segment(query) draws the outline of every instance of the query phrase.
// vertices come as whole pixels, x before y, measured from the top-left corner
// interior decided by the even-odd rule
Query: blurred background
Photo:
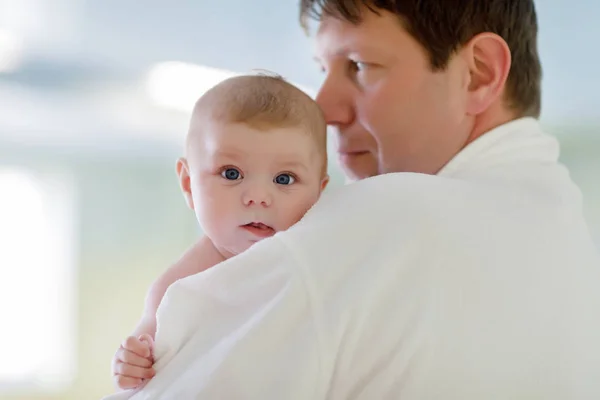
[[[0,324],[0,399],[97,399],[112,391],[110,361],[121,340],[132,330],[141,313],[145,291],[152,280],[190,245],[199,233],[192,213],[186,209],[175,178],[175,160],[180,154],[191,106],[202,91],[233,74],[260,68],[275,71],[314,94],[322,78],[311,59],[311,45],[297,24],[297,0],[229,1],[225,4],[212,1],[54,0],[0,0]],[[600,2],[589,0],[572,1],[538,0],[544,80],[543,124],[562,141],[562,157],[584,192],[586,212],[594,238],[600,244],[600,84],[598,75],[600,27],[594,16],[600,15]],[[332,163],[333,185],[343,184],[343,177]]]

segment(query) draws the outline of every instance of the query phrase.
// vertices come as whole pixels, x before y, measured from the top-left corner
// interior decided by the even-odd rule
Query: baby
[[[142,318],[134,331],[123,343],[114,356],[112,367],[116,384],[119,389],[133,389],[154,376],[153,341],[156,329],[156,311],[168,287],[177,280],[200,272],[244,251],[257,242],[297,223],[317,200],[328,183],[326,145],[326,124],[318,105],[307,95],[278,76],[250,75],[231,78],[220,83],[204,94],[195,105],[186,142],[185,157],[177,160],[177,174],[186,203],[193,210],[205,235],[193,250],[193,257],[189,254],[161,275],[149,290]]]

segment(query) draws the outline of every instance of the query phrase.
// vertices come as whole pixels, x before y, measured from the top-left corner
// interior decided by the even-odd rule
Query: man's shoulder
[[[301,223],[307,224],[332,225],[346,223],[354,223],[371,224],[375,222],[388,222],[392,219],[396,218],[404,220],[421,215],[425,216],[430,214],[431,209],[445,208],[443,199],[463,197],[473,190],[472,185],[461,181],[431,175],[412,173],[392,173],[366,179],[337,188],[324,195],[309,212]]]
[[[370,178],[335,189],[323,196],[298,224],[279,236],[299,254],[314,261],[335,259],[346,265],[357,259],[368,259],[377,255],[416,254],[420,260],[429,248],[445,248],[451,241],[459,248],[476,248],[497,247],[495,243],[504,243],[504,247],[508,246],[519,247],[537,237],[547,236],[555,242],[570,235],[579,234],[580,228],[564,221],[581,220],[576,204],[562,202],[544,195],[547,191],[502,179],[460,179],[413,173],[396,173]]]
[[[382,175],[367,179],[332,190],[321,198],[299,223],[285,232],[277,235],[292,248],[312,259],[330,259],[334,257],[338,260],[367,256],[386,244],[392,238],[399,248],[412,241],[421,233],[435,232],[435,225],[444,224],[446,220],[437,216],[449,213],[453,206],[460,203],[459,198],[467,198],[468,186],[459,181],[453,182],[448,179],[429,175],[408,173]]]

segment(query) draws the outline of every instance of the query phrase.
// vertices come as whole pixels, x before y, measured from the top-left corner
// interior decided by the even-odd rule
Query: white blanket
[[[323,197],[299,224],[208,271],[176,282],[168,291],[157,313],[156,375],[142,390],[121,393],[104,399],[286,399],[357,399],[450,400],[493,399],[600,400],[600,262],[582,217],[581,194],[559,162],[557,141],[542,133],[534,119],[522,119],[487,133],[451,161],[438,176],[411,174],[390,174],[350,184]]]

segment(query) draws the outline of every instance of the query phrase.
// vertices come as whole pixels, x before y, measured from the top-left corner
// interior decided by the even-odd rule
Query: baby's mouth
[[[260,222],[252,222],[245,225],[243,226],[246,226],[251,227],[263,230],[273,230],[273,228],[267,225]]]
[[[244,228],[251,233],[258,236],[265,237],[272,236],[275,232],[275,230],[271,227],[267,225],[260,222],[252,222],[242,226]]]

